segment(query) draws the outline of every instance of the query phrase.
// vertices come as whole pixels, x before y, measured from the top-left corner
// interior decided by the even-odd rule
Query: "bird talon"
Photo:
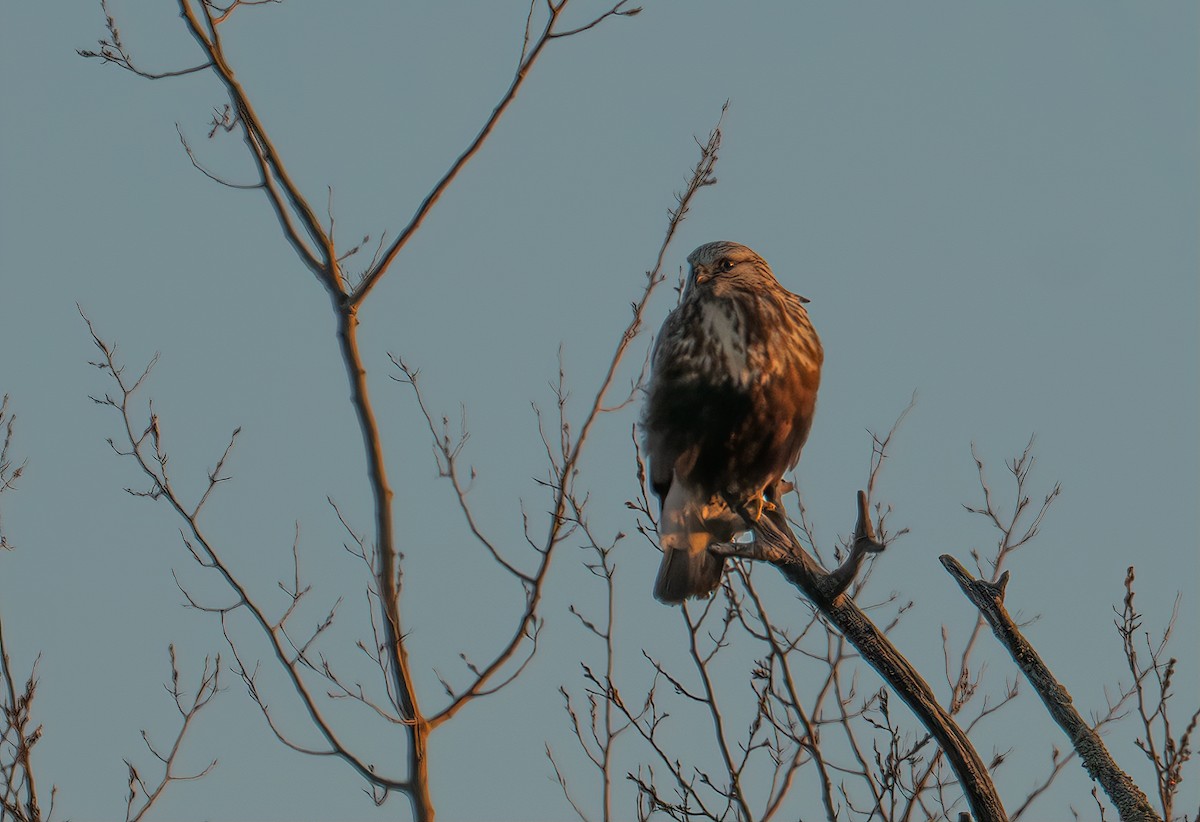
[[[757,523],[765,512],[772,512],[776,510],[777,506],[772,502],[761,496],[752,501],[748,510],[752,513],[753,522]]]

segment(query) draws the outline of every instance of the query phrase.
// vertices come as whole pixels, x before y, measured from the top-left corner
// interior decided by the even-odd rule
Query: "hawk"
[[[655,346],[643,422],[651,485],[661,504],[659,532],[663,555],[654,590],[655,597],[668,605],[711,594],[720,584],[725,558],[709,551],[711,545],[728,542],[750,527],[737,511],[758,515],[780,496],[783,473],[795,467],[811,426],[824,352],[803,305],[807,300],[782,288],[766,262],[750,248],[733,242],[714,242],[698,247],[687,259],[691,267],[679,306],[664,321]]]

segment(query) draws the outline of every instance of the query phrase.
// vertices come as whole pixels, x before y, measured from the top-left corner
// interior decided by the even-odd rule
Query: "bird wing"
[[[683,349],[683,331],[681,325],[682,308],[677,308],[668,315],[661,328],[652,353],[652,370],[645,426],[645,446],[652,489],[663,506],[671,488],[677,463],[684,452],[691,449],[690,462],[694,462],[696,445],[686,446],[663,425],[660,416],[665,396],[670,393],[677,378],[676,367]]]

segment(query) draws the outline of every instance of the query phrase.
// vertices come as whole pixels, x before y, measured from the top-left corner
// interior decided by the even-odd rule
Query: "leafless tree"
[[[544,438],[551,471],[544,485],[551,495],[549,523],[544,534],[527,518],[528,557],[519,557],[484,534],[472,515],[459,456],[468,431],[451,432],[448,421],[431,412],[419,388],[418,369],[395,355],[396,379],[411,386],[435,444],[441,475],[451,483],[468,527],[484,551],[523,591],[510,636],[485,662],[466,661],[467,677],[440,677],[445,693],[437,706],[416,690],[401,604],[402,578],[386,453],[359,340],[359,310],[467,162],[478,154],[550,44],[585,34],[611,18],[636,16],[639,9],[622,0],[584,20],[566,23],[568,0],[530,3],[517,66],[510,84],[475,136],[390,241],[381,240],[365,270],[353,276],[344,265],[368,240],[347,249],[337,241],[331,208],[323,221],[318,208],[304,195],[234,69],[235,56],[227,52],[221,34],[241,10],[261,3],[237,0],[223,7],[208,0],[178,0],[182,18],[202,57],[196,65],[162,71],[149,71],[135,60],[106,2],[102,2],[107,32],[98,49],[79,52],[147,79],[160,80],[195,73],[211,73],[230,99],[214,119],[208,136],[234,132],[241,137],[258,173],[251,183],[233,183],[205,167],[181,130],[180,137],[188,157],[199,170],[220,185],[262,192],[298,260],[326,292],[336,321],[339,350],[351,390],[353,410],[363,441],[374,511],[374,535],[362,533],[331,503],[349,538],[346,548],[367,570],[366,596],[372,605],[369,635],[356,643],[377,668],[378,679],[368,684],[349,677],[321,643],[336,619],[340,597],[312,631],[298,627],[296,618],[312,589],[302,575],[298,534],[292,570],[279,587],[288,595],[287,606],[277,613],[237,575],[224,548],[208,535],[203,515],[219,484],[228,479],[227,466],[239,433],[234,431],[199,497],[188,499],[176,484],[165,442],[165,425],[150,403],[144,412],[135,402],[155,362],[134,376],[128,373],[115,348],[86,320],[100,356],[94,364],[111,378],[114,388],[93,400],[117,412],[121,435],[110,441],[115,451],[137,463],[146,484],[129,492],[168,504],[183,521],[183,541],[195,562],[219,576],[230,596],[226,602],[205,602],[180,583],[189,605],[218,619],[238,674],[280,742],[298,752],[341,759],[367,782],[377,804],[396,792],[408,797],[416,820],[435,818],[428,780],[428,738],[469,703],[499,691],[519,676],[534,653],[542,620],[540,609],[551,560],[582,519],[583,495],[576,488],[580,455],[598,416],[631,400],[612,400],[615,374],[642,327],[644,305],[663,278],[662,265],[674,228],[687,208],[682,200],[626,329],[620,334],[609,368],[583,418],[572,425],[565,415],[565,396],[560,396],[558,420]],[[247,613],[301,704],[317,743],[302,742],[285,731],[264,693],[258,666],[234,627],[235,617]],[[396,730],[404,745],[400,769],[372,763],[348,740],[326,710],[330,698],[354,701]],[[690,190],[706,184],[703,160]]]
[[[896,536],[876,486],[893,433],[872,438],[872,460],[865,491],[857,495],[853,534],[833,546],[816,535],[800,502],[794,521],[781,506],[757,522],[753,540],[728,545],[733,567],[719,596],[679,609],[686,671],[646,653],[653,684],[635,698],[619,683],[615,613],[618,550],[626,538],[602,539],[590,523],[579,463],[597,419],[635,404],[644,374],[619,390],[617,372],[637,354],[648,301],[663,282],[670,243],[698,192],[713,182],[721,129],[713,129],[669,218],[665,235],[603,374],[580,414],[569,409],[565,373],[560,369],[553,412],[538,411],[546,460],[544,520],[523,512],[526,545],[518,550],[491,535],[475,515],[470,498],[473,470],[463,457],[470,430],[439,413],[421,386],[419,367],[395,353],[391,379],[409,388],[460,518],[481,552],[517,589],[508,636],[481,661],[465,657],[458,673],[438,674],[441,694],[419,692],[414,674],[436,664],[413,656],[408,627],[421,616],[405,611],[403,566],[384,439],[359,337],[360,310],[447,190],[489,139],[539,61],[555,42],[578,37],[615,18],[638,14],[623,0],[568,25],[568,0],[530,2],[512,80],[473,138],[390,238],[385,233],[362,270],[349,272],[348,261],[366,252],[370,238],[348,246],[337,239],[331,203],[323,211],[305,195],[239,76],[221,35],[241,16],[270,0],[177,0],[183,24],[200,52],[195,64],[153,71],[136,61],[107,4],[101,0],[107,33],[97,49],[79,53],[152,81],[208,74],[228,98],[213,117],[207,137],[239,136],[254,167],[253,179],[237,182],[210,168],[180,128],[183,151],[199,172],[224,187],[255,192],[266,200],[290,249],[328,298],[356,425],[361,435],[374,522],[362,529],[330,498],[331,513],[345,531],[345,551],[362,570],[369,617],[349,646],[332,640],[346,594],[319,603],[303,568],[299,525],[278,605],[239,573],[229,547],[214,536],[207,517],[219,486],[226,482],[241,429],[234,430],[196,495],[185,492],[168,446],[170,429],[146,395],[155,356],[144,369],[129,372],[115,345],[85,316],[109,388],[92,399],[114,413],[118,432],[109,444],[141,473],[130,494],[167,505],[178,518],[187,555],[220,585],[223,595],[201,594],[177,577],[187,604],[215,620],[227,645],[229,663],[278,741],[295,752],[340,760],[363,780],[378,805],[394,794],[405,796],[417,821],[436,817],[429,781],[429,739],[465,707],[518,680],[538,648],[550,564],[569,541],[582,538],[592,553],[586,565],[605,588],[600,616],[572,607],[580,628],[602,647],[602,662],[582,665],[582,692],[569,682],[561,690],[570,731],[600,782],[596,800],[571,788],[571,774],[549,744],[546,753],[568,801],[581,819],[614,819],[614,787],[623,777],[635,785],[638,817],[769,819],[788,815],[797,784],[809,780],[828,819],[950,819],[969,810],[979,821],[1009,818],[991,778],[1006,756],[980,757],[968,734],[1017,698],[1016,677],[989,691],[972,657],[989,612],[983,611],[958,646],[947,627],[941,631],[949,698],[943,701],[887,637],[911,606],[899,595],[876,596],[869,587],[873,571]],[[1147,733],[1141,748],[1154,765],[1166,819],[1187,758],[1196,715],[1178,735],[1166,718],[1174,663],[1162,661],[1163,645],[1149,646],[1147,667],[1132,649],[1138,618],[1124,617],[1122,633],[1135,682],[1084,728],[1093,736],[1134,698]],[[987,518],[1001,535],[995,554],[975,560],[982,582],[947,560],[960,583],[1001,603],[1009,555],[1031,542],[1058,492],[1056,486],[1031,510],[1024,487],[1032,461],[1029,449],[1011,464],[1018,503],[1009,515],[1001,512],[979,466],[984,502],[971,510]],[[218,689],[219,662],[205,664],[194,697],[183,696],[173,652],[171,692],[183,721],[176,743],[165,751],[146,740],[164,775],[156,786],[130,765],[129,819],[140,819],[168,784],[208,773],[176,769],[177,742]],[[390,745],[387,762],[375,762],[344,730],[330,706],[343,700],[374,717]],[[712,750],[686,756],[676,749],[671,715],[687,712],[712,726]],[[641,487],[629,505],[641,535],[656,544],[656,525],[640,455],[635,464]],[[804,597],[781,606],[764,593],[762,564],[773,565]],[[729,695],[712,672],[731,661],[747,673],[741,692]],[[1018,818],[1058,775],[1071,756],[1056,756],[1046,778],[1012,816]],[[271,698],[280,677],[301,710],[284,718]],[[910,727],[891,710],[897,696],[917,715],[921,727]],[[624,774],[616,750],[631,739],[639,752]],[[33,796],[32,776],[25,767],[11,790]],[[1131,812],[1114,796],[1123,818],[1149,818],[1140,804]],[[368,678],[350,672],[363,653],[372,667]],[[863,662],[879,674],[883,684],[869,684]],[[265,640],[265,661],[252,649]]]
[[[966,792],[979,818],[1003,818],[1003,811],[985,766],[948,710],[938,705],[928,685],[885,638],[910,606],[893,595],[861,608],[852,603],[861,600],[876,555],[904,531],[888,533],[888,508],[876,504],[873,517],[868,495],[873,492],[893,432],[875,440],[868,489],[858,496],[858,521],[853,536],[833,550],[838,569],[827,574],[808,551],[821,555],[815,534],[802,513],[798,522],[807,550],[781,514],[756,529],[756,541],[729,545],[730,556],[739,557],[720,597],[681,610],[692,671],[674,671],[657,659],[646,658],[655,671],[655,682],[644,697],[632,702],[611,677],[603,679],[585,668],[590,700],[602,697],[614,705],[654,756],[629,776],[639,788],[643,816],[661,810],[674,818],[769,819],[781,813],[802,769],[813,772],[826,816],[899,819],[913,813],[916,799],[928,791],[941,752],[951,755],[958,777],[976,780]],[[707,716],[713,728],[716,772],[681,759],[668,741],[670,713],[662,689],[682,696],[685,705]],[[747,559],[767,560],[777,565],[815,607],[804,611],[798,624],[793,613],[776,613],[759,590]],[[856,659],[867,659],[931,730],[906,741],[890,718],[887,689],[861,694]],[[714,671],[745,664],[753,708],[741,710],[742,723],[733,720],[732,696],[722,693]],[[640,515],[639,530],[653,543],[657,530],[639,456],[640,493],[629,505]],[[865,748],[863,738],[878,730],[886,737],[886,748]],[[940,745],[931,766],[921,767],[925,752],[935,738]],[[882,630],[865,615],[867,610],[883,614]],[[861,794],[847,785],[847,779],[862,780],[867,790]],[[836,731],[844,736],[834,744],[828,737]]]
[[[997,535],[994,553],[973,553],[978,581],[948,554],[941,560],[980,611],[963,638],[943,624],[942,641],[948,699],[939,712],[968,735],[1003,712],[1020,694],[1013,675],[998,686],[985,680],[985,665],[974,660],[982,628],[990,624],[1072,744],[1069,754],[1054,747],[1046,774],[1011,811],[962,780],[962,763],[947,763],[947,757],[976,758],[973,747],[939,739],[920,699],[927,687],[914,671],[892,670],[889,656],[835,604],[840,596],[859,603],[889,634],[913,604],[894,592],[881,599],[870,594],[872,571],[887,558],[884,549],[907,529],[889,533],[889,507],[871,503],[896,426],[885,437],[872,436],[872,462],[854,535],[833,548],[834,572],[826,573],[801,551],[823,557],[801,499],[795,523],[779,517],[757,532],[758,541],[728,546],[736,560],[719,596],[681,609],[682,637],[690,663],[679,670],[647,655],[654,677],[649,690],[632,692],[614,677],[611,613],[605,628],[585,619],[584,628],[605,641],[605,674],[585,663],[582,699],[564,690],[571,734],[596,767],[605,769],[604,791],[608,792],[616,737],[630,730],[641,744],[626,775],[637,787],[639,819],[661,814],[674,819],[768,819],[789,816],[819,800],[827,819],[1023,819],[1076,757],[1117,807],[1120,819],[1177,819],[1172,810],[1198,719],[1194,712],[1181,732],[1169,720],[1174,664],[1163,652],[1175,618],[1157,640],[1142,639],[1150,663],[1141,663],[1135,638],[1142,619],[1132,607],[1132,568],[1118,627],[1134,682],[1118,688],[1104,709],[1085,721],[1069,708],[1071,698],[1040,661],[1002,605],[1012,553],[1032,544],[1060,489],[1054,484],[1035,506],[1028,485],[1034,462],[1032,442],[1007,467],[1012,480],[1012,506],[1006,508],[987,480],[983,459],[974,453],[983,501],[966,509],[985,518]],[[1161,818],[1108,752],[1098,733],[1124,718],[1135,701],[1144,733],[1137,746],[1152,761],[1160,790]],[[750,560],[773,563],[806,594],[809,608],[780,608],[764,595]],[[571,787],[561,755],[552,761],[558,778],[580,818],[609,818],[606,801],[585,802]],[[639,457],[640,494],[627,505],[638,514],[638,529],[652,543],[656,541],[655,518]],[[712,748],[681,750],[673,740],[679,724],[712,726]],[[612,602],[616,583],[612,547],[595,545],[597,572]],[[890,710],[890,693],[902,697],[922,720],[916,728]],[[1004,765],[1012,751],[996,751],[984,765],[983,782]],[[864,661],[890,686],[870,687]],[[729,681],[730,668],[743,674]]]

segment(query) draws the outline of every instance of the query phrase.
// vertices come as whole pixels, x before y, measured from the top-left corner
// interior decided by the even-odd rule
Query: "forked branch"
[[[39,683],[38,670],[39,654],[22,686],[15,680],[2,620],[0,616],[0,820],[12,819],[16,822],[41,822],[52,817],[56,789],[51,787],[49,805],[44,816],[32,759],[33,750],[42,737],[42,725],[34,720],[33,707]],[[4,395],[0,402],[0,485],[0,495],[15,490],[26,463],[15,464],[12,454],[15,415],[10,412],[8,395]],[[0,549],[10,550],[15,547],[7,539],[0,516]]]
[[[1000,822],[1007,819],[1003,806],[986,766],[963,731],[917,671],[845,592],[865,557],[880,550],[873,533],[863,526],[865,493],[858,499],[859,526],[848,557],[839,569],[829,573],[808,553],[792,531],[781,502],[765,513],[753,526],[755,541],[748,546],[728,546],[722,553],[771,562],[837,628],[910,708],[939,744],[958,778],[977,822]]]
[[[547,15],[540,33],[531,40],[531,24],[537,0],[532,0],[518,67],[509,86],[474,138],[437,182],[418,207],[406,226],[402,229],[377,262],[365,272],[361,281],[346,297],[347,307],[359,306],[385,274],[399,253],[421,226],[432,209],[464,168],[480,150],[514,100],[547,45],[554,39],[565,38],[590,30],[611,16],[635,16],[641,8],[625,8],[629,0],[620,0],[611,8],[586,24],[570,30],[561,30],[557,28],[570,0],[546,1]]]
[[[1174,806],[1183,776],[1183,767],[1192,758],[1195,732],[1200,721],[1200,707],[1195,710],[1181,732],[1173,728],[1170,706],[1173,697],[1177,658],[1164,656],[1178,617],[1180,599],[1178,594],[1168,622],[1160,637],[1153,640],[1149,632],[1141,633],[1142,616],[1134,606],[1134,566],[1127,568],[1124,602],[1116,625],[1121,638],[1126,661],[1134,681],[1124,694],[1134,698],[1138,715],[1144,734],[1136,743],[1153,767],[1160,806],[1164,820],[1175,820]],[[1150,662],[1145,662],[1138,649],[1142,643]]]
[[[146,730],[142,730],[142,738],[148,750],[160,764],[163,776],[153,786],[129,759],[125,760],[129,776],[126,818],[127,822],[139,822],[148,814],[170,785],[177,782],[199,780],[209,774],[218,763],[215,758],[200,770],[180,773],[179,759],[182,746],[195,719],[221,689],[220,684],[221,663],[219,655],[214,661],[206,657],[194,692],[188,697],[181,684],[175,649],[172,644],[169,648],[171,678],[166,687],[181,717],[180,725],[169,749],[164,751],[155,746]]]
[[[1007,650],[1042,700],[1051,716],[1067,735],[1092,779],[1098,782],[1115,805],[1123,822],[1162,822],[1146,796],[1112,758],[1100,737],[1075,709],[1069,692],[1060,684],[1012,619],[1003,604],[1009,573],[1005,571],[996,583],[976,579],[953,557],[947,554],[940,557],[941,563],[990,626],[1003,647]]]
[[[188,504],[177,491],[167,467],[169,462],[163,439],[161,422],[151,408],[149,421],[145,425],[135,421],[134,400],[147,379],[154,361],[135,378],[127,376],[125,368],[117,359],[115,347],[104,341],[81,310],[82,315],[101,357],[92,364],[108,374],[117,389],[114,393],[92,398],[99,405],[111,407],[119,417],[123,444],[119,447],[109,440],[115,452],[133,460],[147,481],[149,490],[131,490],[135,495],[164,500],[182,520],[185,545],[199,564],[218,573],[235,600],[231,605],[215,608],[201,606],[184,591],[192,606],[219,615],[223,623],[229,611],[244,608],[267,641],[275,658],[303,706],[312,725],[329,747],[317,751],[322,755],[340,757],[368,782],[385,790],[409,792],[412,784],[406,779],[392,779],[378,772],[374,766],[363,761],[341,738],[322,710],[316,695],[302,674],[308,667],[305,660],[296,654],[280,622],[271,618],[261,604],[257,602],[208,536],[200,521],[201,507],[198,503]],[[227,448],[216,469],[209,473],[209,486],[199,499],[208,499],[214,485],[224,480],[223,466],[229,452]],[[243,676],[253,695],[253,683]],[[235,659],[237,651],[227,633]],[[269,724],[272,718],[263,710]]]
[[[144,78],[155,79],[211,69],[229,96],[230,104],[214,117],[211,133],[240,131],[258,175],[256,183],[231,183],[202,166],[181,134],[187,156],[200,171],[226,187],[263,189],[289,244],[330,295],[337,321],[337,338],[351,390],[351,400],[363,442],[375,518],[373,588],[379,612],[371,620],[381,651],[375,655],[388,677],[388,691],[396,705],[409,740],[408,773],[403,779],[383,779],[342,745],[319,710],[299,671],[302,667],[315,670],[353,697],[358,694],[340,685],[327,662],[318,667],[307,657],[308,643],[295,646],[279,621],[273,621],[254,603],[202,533],[196,520],[220,473],[214,472],[204,497],[191,508],[185,507],[170,485],[155,416],[140,434],[132,427],[127,403],[142,381],[125,382],[109,348],[93,333],[121,395],[96,401],[117,408],[124,419],[129,449],[117,452],[136,459],[150,480],[149,490],[133,492],[153,499],[166,498],[187,523],[185,542],[202,565],[218,570],[237,597],[233,608],[247,607],[266,636],[313,722],[331,748],[323,753],[343,757],[375,787],[407,793],[418,821],[434,818],[426,774],[426,737],[472,699],[495,691],[522,671],[524,663],[507,666],[529,639],[531,654],[538,627],[537,607],[553,548],[570,532],[571,484],[588,429],[600,413],[616,367],[640,325],[640,310],[626,331],[589,415],[562,460],[551,526],[535,571],[517,575],[527,590],[525,608],[510,642],[485,666],[470,666],[475,680],[452,696],[449,706],[429,716],[421,708],[413,683],[399,604],[399,551],[382,437],[371,399],[364,358],[359,345],[359,308],[442,195],[488,139],[549,42],[586,32],[610,18],[637,14],[624,0],[582,24],[569,29],[561,25],[569,0],[547,1],[541,33],[533,37],[534,10],[541,5],[532,1],[515,77],[479,132],[423,200],[409,222],[385,250],[383,244],[360,281],[354,283],[342,273],[340,263],[356,249],[338,254],[331,207],[326,227],[285,162],[233,68],[220,33],[237,8],[264,4],[267,0],[234,0],[223,6],[211,0],[176,0],[187,28],[207,59],[204,64],[178,72],[147,72],[135,64],[103,0],[108,35],[99,52],[81,51],[82,55],[114,63]],[[245,682],[254,691],[253,673],[239,663]],[[225,617],[229,608],[209,609]],[[301,596],[297,583],[293,603]]]
[[[513,679],[507,672],[516,666],[518,674],[529,659],[516,663],[525,644],[535,642],[540,622],[539,611],[552,558],[563,541],[581,527],[586,531],[585,517],[586,495],[576,491],[579,463],[593,427],[601,416],[622,404],[609,404],[608,397],[613,392],[617,372],[626,358],[631,343],[643,332],[645,309],[658,287],[666,280],[662,270],[667,251],[697,192],[715,182],[713,175],[721,140],[720,122],[700,145],[700,158],[692,169],[683,192],[676,194],[676,206],[668,211],[668,224],[653,267],[646,271],[641,294],[631,306],[633,314],[618,338],[604,374],[581,422],[573,425],[567,417],[566,390],[559,375],[557,436],[554,441],[544,436],[551,471],[544,484],[551,494],[549,527],[539,540],[529,539],[538,554],[533,569],[522,570],[499,553],[495,543],[483,534],[471,511],[467,496],[468,484],[460,476],[459,457],[466,432],[450,436],[445,420],[440,429],[419,390],[418,370],[396,355],[391,358],[402,375],[395,379],[412,387],[432,438],[440,473],[452,483],[460,511],[474,538],[504,571],[521,582],[527,599],[511,637],[487,663],[475,667],[467,686],[451,690],[451,703],[427,719],[431,731],[448,720],[475,698],[492,693]]]

